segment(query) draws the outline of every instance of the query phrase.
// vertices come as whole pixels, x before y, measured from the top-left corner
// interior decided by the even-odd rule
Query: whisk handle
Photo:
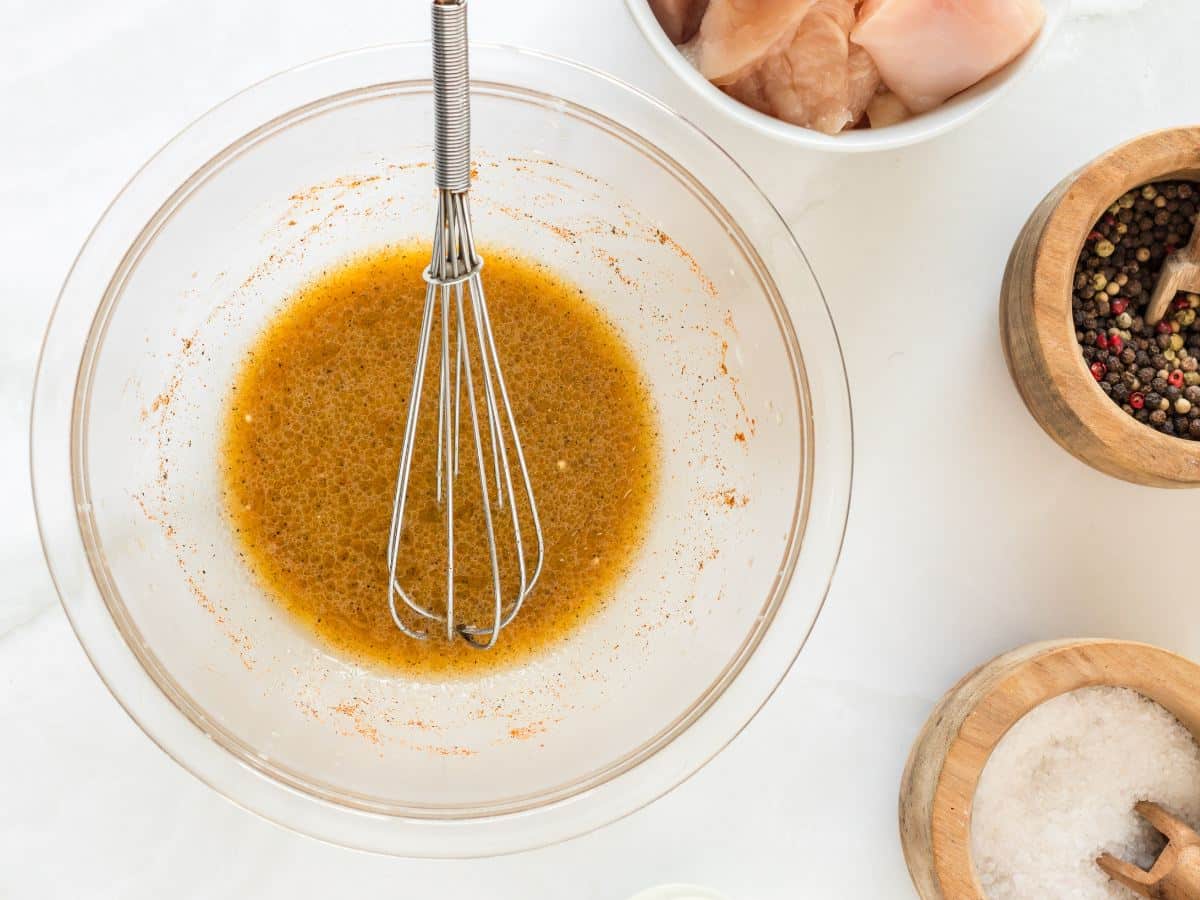
[[[444,191],[465,192],[470,186],[470,103],[466,0],[434,0],[432,7],[433,83],[435,114],[434,150],[436,187]]]

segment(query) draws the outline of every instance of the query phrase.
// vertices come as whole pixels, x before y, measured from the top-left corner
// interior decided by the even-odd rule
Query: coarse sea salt
[[[971,825],[972,854],[978,878],[989,900],[1018,900],[1136,898],[1136,894],[1110,880],[1096,865],[1095,858],[1104,851],[1148,869],[1164,846],[1161,837],[1131,810],[1135,802],[1145,799],[1156,801],[1194,827],[1200,826],[1200,747],[1181,723],[1164,708],[1129,689],[1097,687],[1078,690],[1048,701],[1021,718],[996,747],[984,769],[973,802]]]

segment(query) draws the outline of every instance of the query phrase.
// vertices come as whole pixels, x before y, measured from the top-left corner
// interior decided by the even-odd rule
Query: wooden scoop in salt
[[[1098,858],[1097,863],[1109,876],[1142,896],[1164,900],[1200,900],[1200,835],[1155,803],[1143,801],[1135,804],[1135,810],[1168,840],[1168,844],[1150,870],[1146,871],[1106,853]]]

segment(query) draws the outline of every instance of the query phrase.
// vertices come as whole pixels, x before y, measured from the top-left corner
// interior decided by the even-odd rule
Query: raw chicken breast
[[[709,0],[650,0],[650,6],[663,30],[674,44],[681,44],[691,39],[698,30]]]
[[[884,83],[913,114],[927,111],[1006,65],[1030,45],[1044,24],[1045,12],[1040,0],[865,0],[851,39],[866,49],[878,67]]]
[[[881,128],[900,123],[909,119],[912,115],[899,98],[889,90],[875,95],[868,104],[866,110],[869,122],[871,128]]]
[[[755,109],[796,125],[835,134],[858,121],[879,86],[879,75],[868,54],[860,48],[850,44],[848,36],[854,24],[856,0],[817,0],[790,42],[764,58],[742,78],[726,88],[727,93]]]
[[[869,54],[860,45],[849,43],[847,63],[848,69],[848,92],[847,106],[850,124],[856,123],[881,88],[881,79],[878,69]]]
[[[696,35],[684,50],[705,78],[719,85],[732,84],[769,54],[790,44],[802,20],[817,0],[711,0]]]

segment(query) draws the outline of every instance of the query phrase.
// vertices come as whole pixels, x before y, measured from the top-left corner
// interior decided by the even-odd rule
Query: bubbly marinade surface
[[[429,247],[407,245],[355,258],[302,289],[267,327],[245,359],[228,400],[221,464],[225,505],[242,557],[275,600],[334,652],[376,666],[420,676],[475,675],[524,663],[564,637],[595,612],[618,584],[642,541],[656,492],[659,452],[656,416],[637,362],[621,337],[579,290],[536,264],[505,253],[490,252],[483,274],[489,311],[537,501],[546,548],[543,576],[493,650],[479,651],[436,632],[426,641],[413,640],[396,629],[387,606],[386,544],[425,294],[422,271],[429,258]],[[447,587],[444,510],[435,499],[439,325],[435,322],[397,577],[412,597],[441,612]],[[492,572],[483,523],[480,482],[463,386],[459,476],[455,481],[455,617],[468,623],[491,624]],[[508,512],[493,507],[506,596],[514,594],[517,565]],[[521,506],[522,535],[532,545],[531,520]],[[490,449],[483,429],[485,460],[490,466]]]

